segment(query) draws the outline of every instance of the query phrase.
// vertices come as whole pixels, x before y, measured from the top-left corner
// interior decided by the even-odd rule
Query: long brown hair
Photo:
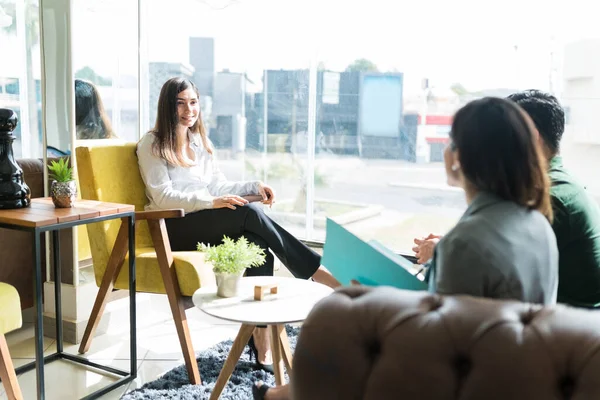
[[[180,77],[174,77],[165,82],[161,89],[158,101],[158,108],[155,126],[151,131],[156,137],[152,150],[155,155],[160,157],[174,166],[188,167],[192,165],[186,160],[181,152],[182,145],[176,133],[176,128],[179,122],[177,110],[177,98],[178,94],[190,88],[194,89],[199,101],[200,97],[198,89],[190,80]],[[200,135],[203,145],[208,152],[212,155],[213,151],[208,139],[204,124],[203,124],[201,112],[199,111],[197,120],[193,126],[188,129],[193,133]]]
[[[470,102],[455,114],[450,135],[454,145],[459,152],[458,156],[464,176],[477,190],[488,192],[506,200],[512,201],[522,206],[539,211],[551,222],[553,217],[549,193],[550,185],[547,173],[547,163],[535,134],[533,122],[521,108],[513,102],[498,98],[489,97]]]

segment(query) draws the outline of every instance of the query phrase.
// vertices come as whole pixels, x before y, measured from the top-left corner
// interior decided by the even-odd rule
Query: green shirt
[[[600,306],[600,207],[583,186],[574,179],[563,167],[561,156],[556,156],[550,162],[549,174],[552,186],[550,192],[554,214],[553,229],[556,236],[559,253],[559,273],[558,302],[578,307],[596,308]]]

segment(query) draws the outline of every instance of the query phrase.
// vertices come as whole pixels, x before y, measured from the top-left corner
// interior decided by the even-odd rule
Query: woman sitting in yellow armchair
[[[244,236],[264,249],[267,256],[264,265],[247,270],[247,276],[273,275],[274,258],[269,249],[274,253],[296,278],[314,280],[332,287],[340,285],[320,264],[320,256],[297,239],[267,216],[258,205],[249,203],[243,196],[259,195],[263,204],[270,205],[275,201],[275,194],[272,188],[259,181],[228,181],[220,171],[215,160],[215,151],[205,131],[200,112],[199,92],[192,82],[183,78],[172,78],[163,85],[160,93],[155,127],[140,140],[137,149],[140,172],[146,187],[146,192],[149,202],[146,208],[150,210],[181,208],[187,213],[184,218],[165,220],[172,251],[194,251],[198,242],[213,245],[220,244],[224,235],[234,239]],[[259,368],[273,372],[269,345],[269,338],[265,329],[259,329],[250,343]]]

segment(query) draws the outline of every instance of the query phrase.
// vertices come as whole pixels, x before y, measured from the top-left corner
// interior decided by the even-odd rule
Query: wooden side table
[[[94,399],[136,378],[137,372],[136,338],[135,273],[135,210],[133,205],[120,204],[86,200],[76,201],[74,208],[56,209],[50,198],[37,198],[32,200],[31,206],[23,209],[0,210],[0,227],[10,229],[33,232],[33,245],[35,261],[34,269],[35,347],[36,361],[16,369],[17,374],[36,368],[37,386],[37,399],[45,399],[44,364],[61,359],[67,360],[122,376],[122,378],[112,384],[86,396],[85,399]],[[70,354],[63,352],[61,297],[61,276],[59,230],[117,218],[128,225],[129,265],[130,329],[130,357],[131,363],[129,372],[98,364],[80,356]],[[56,337],[57,349],[56,353],[44,357],[43,336],[42,282],[40,236],[43,232],[52,232],[53,244],[53,266],[55,286]]]
[[[242,323],[241,327],[213,389],[210,399],[217,400],[230,377],[245,347],[257,326],[268,325],[271,333],[271,345],[276,385],[284,384],[283,362],[289,374],[292,370],[292,357],[284,324],[302,322],[318,301],[332,293],[333,289],[321,284],[308,280],[278,277],[266,277],[246,277],[241,279],[240,296],[232,298],[223,298],[216,296],[216,287],[200,288],[193,294],[193,303],[205,313],[224,320]],[[277,285],[277,293],[265,294],[262,300],[254,300],[254,288],[261,285]]]

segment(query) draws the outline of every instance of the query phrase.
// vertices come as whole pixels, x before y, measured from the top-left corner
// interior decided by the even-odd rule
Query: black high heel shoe
[[[255,369],[260,369],[272,374],[274,374],[274,371],[273,364],[265,364],[261,363],[258,359],[258,351],[254,342],[254,340],[253,336],[251,336],[248,342],[249,349],[248,354],[249,354],[250,360],[252,360],[252,356],[254,356],[255,362]]]
[[[253,400],[264,400],[267,392],[270,388],[269,386],[264,383],[262,383],[260,387],[255,384],[254,384],[252,388]]]

